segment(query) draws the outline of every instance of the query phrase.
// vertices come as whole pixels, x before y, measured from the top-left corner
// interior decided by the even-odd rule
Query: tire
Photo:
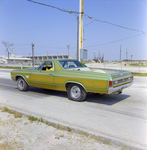
[[[19,90],[22,91],[27,91],[29,87],[25,80],[21,77],[19,77],[19,79],[17,81],[17,85]]]
[[[69,99],[75,101],[83,101],[86,97],[87,93],[82,86],[81,86],[77,84],[70,84],[67,88],[67,94]]]

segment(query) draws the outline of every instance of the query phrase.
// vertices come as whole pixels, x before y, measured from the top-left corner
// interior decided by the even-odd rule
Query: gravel
[[[0,109],[0,150],[31,150],[64,150],[98,150],[96,149],[103,150],[126,150],[129,148],[119,146],[102,140],[99,136],[99,138],[93,137],[84,133],[80,133],[75,131],[69,131],[57,128],[54,127],[46,124],[47,123],[36,121],[32,121],[28,120],[28,117],[22,116],[22,118],[15,118],[14,115],[7,112],[2,112]]]

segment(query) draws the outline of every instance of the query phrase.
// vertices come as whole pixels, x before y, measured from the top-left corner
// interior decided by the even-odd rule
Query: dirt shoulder
[[[6,112],[2,112],[2,110],[0,110],[0,150],[24,149],[29,150],[62,150],[60,149],[69,150],[98,150],[96,149],[105,150],[128,150],[128,148],[112,144],[102,140],[100,137],[98,138],[93,137],[84,133],[80,133],[75,131],[71,131],[70,129],[66,130],[62,128],[58,125],[55,128],[52,124],[42,122],[43,120],[39,119],[41,120],[32,121],[33,119],[28,120],[28,117],[26,117],[20,114],[15,114]]]

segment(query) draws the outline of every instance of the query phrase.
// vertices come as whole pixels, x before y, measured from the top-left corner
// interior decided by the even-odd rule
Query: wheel
[[[87,93],[83,88],[83,87],[77,84],[70,84],[67,89],[67,93],[68,97],[70,100],[79,101],[83,101],[86,97]]]
[[[18,88],[20,91],[24,91],[28,90],[29,86],[28,85],[22,77],[19,77],[18,81],[17,79],[17,84]]]

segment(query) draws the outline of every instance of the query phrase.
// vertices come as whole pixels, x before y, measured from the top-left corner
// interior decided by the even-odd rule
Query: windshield
[[[86,66],[82,65],[83,64],[76,60],[60,60],[59,62],[62,66],[64,69],[71,68],[78,68],[81,67],[79,68],[84,67]]]

